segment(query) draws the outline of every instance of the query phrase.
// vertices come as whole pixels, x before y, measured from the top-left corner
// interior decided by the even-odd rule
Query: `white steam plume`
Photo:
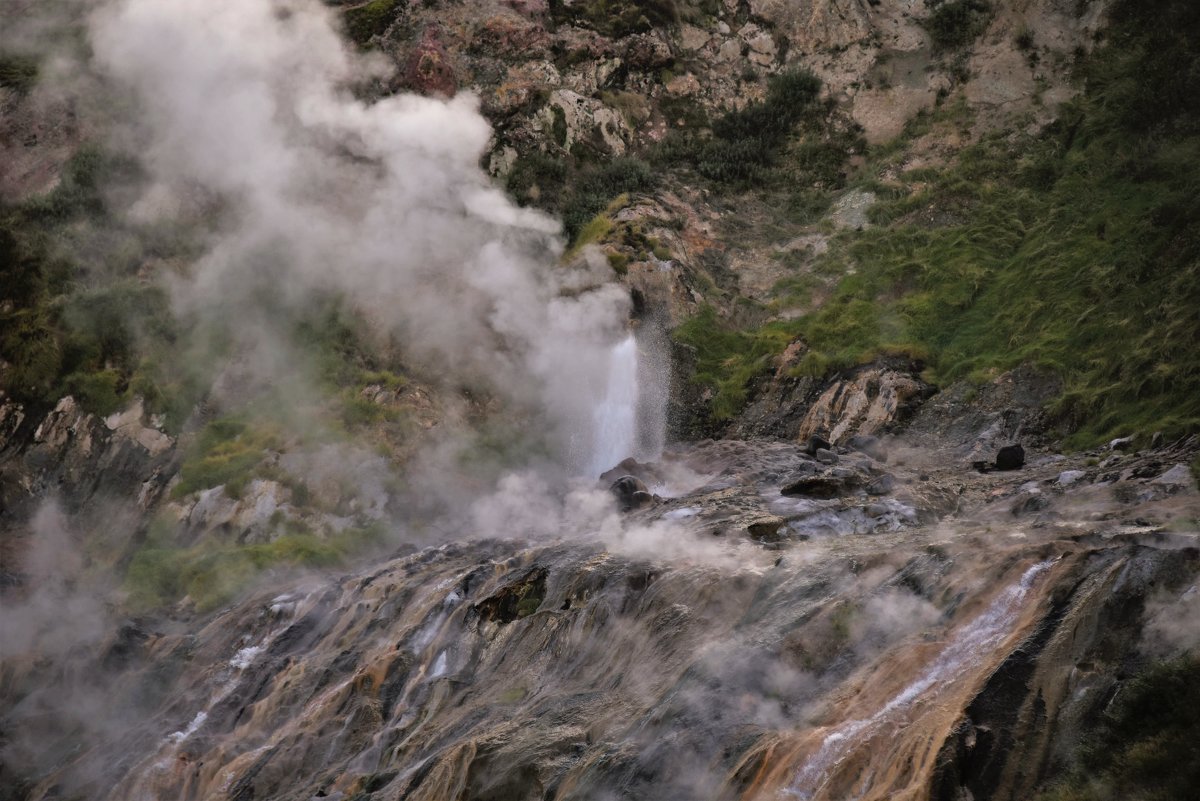
[[[94,14],[90,25],[96,62],[112,81],[131,90],[137,107],[139,147],[154,183],[136,209],[145,218],[171,217],[198,200],[219,199],[225,221],[208,252],[174,291],[180,308],[219,314],[235,335],[251,330],[265,298],[272,304],[302,304],[315,293],[339,293],[383,329],[399,335],[409,354],[454,383],[485,382],[510,400],[542,413],[547,431],[576,469],[588,463],[578,444],[591,441],[592,407],[605,390],[611,348],[622,336],[629,309],[627,294],[607,281],[604,264],[571,270],[554,266],[561,251],[557,222],[540,213],[517,207],[489,183],[478,165],[492,132],[467,93],[449,100],[403,95],[368,103],[354,96],[351,85],[382,73],[381,63],[350,50],[336,31],[333,13],[315,0],[113,0]]]

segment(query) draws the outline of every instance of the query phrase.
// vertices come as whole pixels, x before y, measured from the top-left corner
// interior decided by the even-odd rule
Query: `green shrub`
[[[173,497],[181,498],[191,493],[210,488],[224,486],[229,496],[239,498],[267,453],[280,447],[280,438],[273,428],[264,426],[253,427],[245,420],[233,417],[217,419],[206,426],[190,449],[180,469],[180,479],[171,492]]]
[[[371,0],[363,4],[349,8],[344,13],[345,26],[350,39],[361,46],[367,44],[373,37],[385,33],[388,28],[399,16],[403,9],[402,0]]]
[[[12,90],[22,95],[27,94],[36,82],[39,70],[38,62],[34,59],[18,55],[0,53],[0,87]]]
[[[655,159],[664,164],[690,166],[708,180],[743,187],[766,184],[777,181],[786,146],[800,123],[807,121],[814,132],[820,130],[821,108],[818,101],[821,84],[816,76],[805,70],[794,70],[770,77],[765,99],[749,103],[741,109],[728,112],[712,123],[711,136],[706,137],[692,128],[672,132],[655,153]],[[845,143],[830,139],[828,144],[810,145],[797,151],[798,159],[791,165],[801,169],[834,157],[839,168],[846,158]]]
[[[568,199],[562,211],[565,232],[569,240],[577,247],[584,229],[619,196],[628,193],[649,191],[656,185],[657,179],[649,164],[635,157],[618,157],[602,165],[585,168],[576,178]]]
[[[554,21],[562,23],[585,24],[606,35],[617,38],[678,22],[680,18],[680,10],[675,0],[585,0],[569,4],[556,0],[552,0],[549,7]]]
[[[925,27],[931,38],[936,49],[951,50],[964,47],[972,43],[987,29],[993,14],[992,6],[983,0],[929,0],[929,4],[935,8],[925,22]]]

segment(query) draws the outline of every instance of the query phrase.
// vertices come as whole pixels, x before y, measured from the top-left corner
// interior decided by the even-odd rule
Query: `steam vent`
[[[1200,791],[1200,4],[1196,0],[3,0],[0,4],[0,801],[1198,801]]]

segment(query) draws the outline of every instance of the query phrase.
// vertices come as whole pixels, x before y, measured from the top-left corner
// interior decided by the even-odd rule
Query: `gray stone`
[[[1082,470],[1070,470],[1061,472],[1056,480],[1059,486],[1069,486],[1077,482],[1085,477],[1086,472]]]

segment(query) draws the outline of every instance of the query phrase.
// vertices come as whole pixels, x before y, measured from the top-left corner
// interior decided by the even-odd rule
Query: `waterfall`
[[[639,392],[639,366],[638,347],[634,336],[630,334],[614,346],[609,353],[607,379],[603,394],[593,408],[591,446],[589,453],[589,473],[597,475],[611,468],[624,459],[635,454],[637,447]]]
[[[946,647],[919,676],[870,717],[845,722],[827,734],[821,746],[800,769],[786,792],[788,796],[805,800],[813,798],[840,762],[888,723],[903,722],[903,712],[930,690],[954,681],[985,654],[999,646],[1009,634],[1019,615],[1021,605],[1038,576],[1054,564],[1052,560],[1036,564],[1025,571],[1020,580],[1000,593],[983,612],[960,630]]]

